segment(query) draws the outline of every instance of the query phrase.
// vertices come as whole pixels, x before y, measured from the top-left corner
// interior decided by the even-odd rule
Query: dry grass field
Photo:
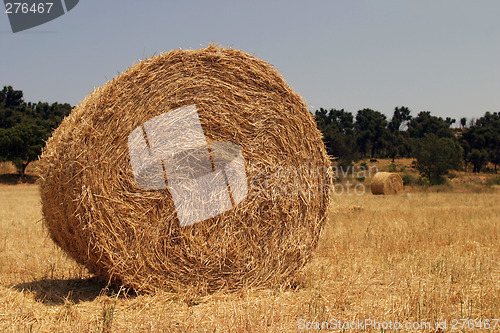
[[[304,326],[311,327],[316,322],[332,329],[337,321],[369,323],[371,319],[373,324],[357,331],[391,331],[375,324],[411,324],[414,328],[398,330],[406,332],[439,331],[434,322],[448,320],[445,331],[479,331],[457,323],[452,330],[452,319],[471,318],[477,322],[500,317],[500,191],[491,189],[483,193],[421,192],[394,196],[350,196],[345,194],[337,196],[313,259],[297,279],[293,287],[243,291],[231,294],[221,293],[203,297],[165,293],[150,295],[133,295],[109,288],[89,275],[86,270],[65,257],[52,243],[42,225],[37,185],[0,185],[0,332],[170,332],[293,332]]]

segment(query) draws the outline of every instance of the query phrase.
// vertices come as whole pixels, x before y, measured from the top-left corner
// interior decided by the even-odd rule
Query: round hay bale
[[[386,195],[391,194],[397,194],[401,192],[404,188],[402,179],[400,175],[395,173],[383,172],[377,172],[373,178],[371,184],[371,190],[372,194],[382,194]]]
[[[140,62],[93,92],[67,116],[48,141],[42,155],[43,169],[41,184],[44,223],[51,237],[66,253],[98,276],[143,293],[157,290],[206,292],[288,283],[309,258],[318,241],[330,200],[332,173],[320,133],[300,96],[293,92],[276,70],[266,62],[238,50],[211,46],[197,50],[175,50]]]

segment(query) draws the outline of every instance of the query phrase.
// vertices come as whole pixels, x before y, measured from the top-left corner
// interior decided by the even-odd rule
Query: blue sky
[[[22,90],[27,101],[67,102],[76,105],[97,86],[118,75],[140,59],[176,48],[196,49],[212,42],[240,49],[257,56],[274,65],[296,92],[302,95],[312,110],[319,108],[342,108],[351,112],[367,107],[380,111],[390,116],[395,106],[407,105],[414,115],[426,109],[439,116],[478,118],[488,111],[500,111],[500,27],[498,20],[500,0],[433,0],[405,1],[399,0],[253,1],[223,0],[201,1],[109,1],[81,0],[77,6],[62,17],[24,32],[12,34],[6,13],[0,11],[0,86],[9,85]]]

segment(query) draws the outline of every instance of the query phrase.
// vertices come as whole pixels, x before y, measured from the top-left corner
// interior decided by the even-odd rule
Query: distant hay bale
[[[395,194],[399,193],[403,190],[404,186],[403,185],[403,181],[400,175],[395,173],[383,172],[377,172],[373,178],[371,184],[371,190],[372,194]]]
[[[43,170],[41,185],[44,223],[51,237],[66,253],[98,276],[142,292],[158,290],[208,292],[290,282],[296,272],[305,265],[317,244],[330,200],[332,173],[325,149],[313,118],[300,96],[293,92],[276,70],[266,62],[240,51],[211,45],[201,50],[175,50],[140,62],[93,92],[65,118],[48,141],[42,155]]]

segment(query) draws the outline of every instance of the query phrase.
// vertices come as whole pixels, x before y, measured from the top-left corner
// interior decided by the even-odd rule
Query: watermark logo
[[[375,166],[355,166],[353,161],[350,166],[345,167],[341,166],[332,166],[333,174],[336,181],[333,187],[333,192],[336,196],[345,195],[343,194],[350,196],[354,195],[359,196],[365,195],[366,191],[366,187],[364,183],[366,178],[372,178],[374,174],[378,173],[378,168]]]
[[[25,0],[4,0],[5,12],[8,16],[12,31],[14,33],[32,28],[44,24],[61,16],[73,9],[78,4],[79,0],[51,0],[47,1]]]
[[[132,131],[128,138],[128,144],[130,159],[135,181],[138,186],[145,189],[159,190],[168,188],[172,196],[181,227],[188,226],[218,215],[233,208],[247,196],[248,187],[244,161],[239,145],[229,142],[213,142],[209,145],[206,140],[195,105],[190,105],[173,110],[151,119]]]

